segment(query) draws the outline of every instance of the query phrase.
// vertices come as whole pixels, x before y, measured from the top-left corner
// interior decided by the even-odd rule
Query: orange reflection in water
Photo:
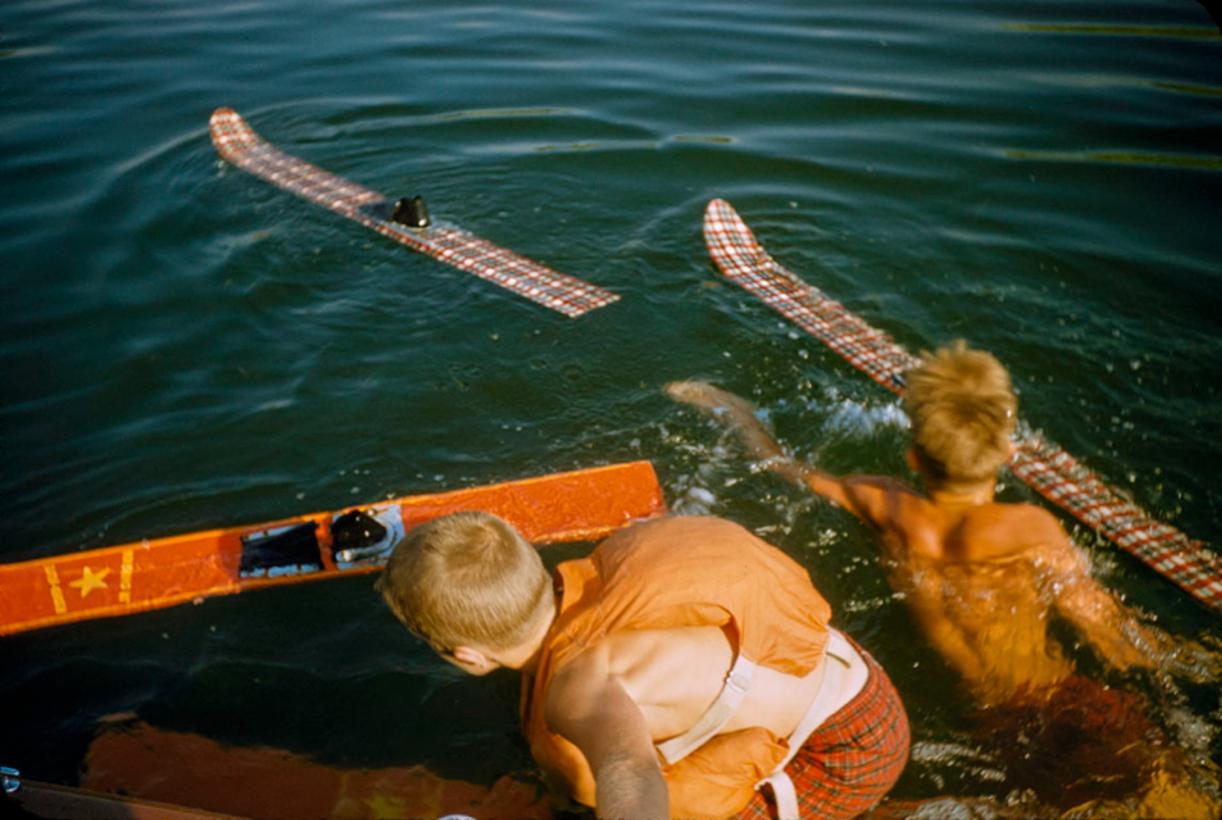
[[[462,781],[444,779],[420,765],[399,768],[345,769],[323,765],[302,756],[276,748],[229,746],[199,735],[161,730],[139,721],[105,729],[91,744],[86,757],[81,787],[253,818],[311,817],[344,819],[437,817],[456,812],[479,817],[552,818],[548,795],[538,786],[506,775],[487,787]]]

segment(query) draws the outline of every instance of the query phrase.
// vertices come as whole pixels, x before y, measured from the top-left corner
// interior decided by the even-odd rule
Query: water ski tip
[[[236,164],[235,158],[258,147],[261,141],[240,115],[233,108],[223,107],[215,109],[209,120],[209,135],[220,157]]]

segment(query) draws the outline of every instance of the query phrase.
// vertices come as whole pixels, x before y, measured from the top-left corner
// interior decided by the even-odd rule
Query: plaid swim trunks
[[[860,692],[814,731],[785,769],[795,787],[800,815],[811,818],[850,818],[865,812],[881,800],[899,778],[907,761],[910,737],[907,716],[898,694],[882,667],[857,644],[852,644],[866,662],[869,674]],[[776,818],[776,810],[772,798],[761,789],[739,814],[738,818]]]

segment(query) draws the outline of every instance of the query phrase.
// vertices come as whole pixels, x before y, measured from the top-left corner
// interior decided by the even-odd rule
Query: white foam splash
[[[711,513],[713,507],[717,502],[716,496],[705,487],[693,485],[687,489],[685,493],[672,504],[672,511],[681,515],[707,515]]]
[[[980,748],[959,743],[945,742],[922,741],[911,744],[910,759],[914,762],[925,765],[948,765],[960,771],[969,772],[981,781],[1005,782],[1006,776]]]
[[[850,436],[869,436],[883,428],[907,429],[911,426],[908,418],[897,402],[880,405],[871,405],[849,398],[842,398],[832,395],[830,404],[820,406],[818,403],[812,403],[815,409],[828,413],[825,426],[828,431]]]

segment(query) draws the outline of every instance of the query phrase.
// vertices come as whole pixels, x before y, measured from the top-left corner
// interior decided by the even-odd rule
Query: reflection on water
[[[1222,96],[1222,87],[1214,86],[1197,85],[1181,83],[1160,82],[1156,81],[1151,84],[1157,88],[1168,90],[1180,93],[1201,95],[1202,96]]]
[[[1017,22],[1003,24],[1006,30],[1037,33],[1108,35],[1131,37],[1150,37],[1180,39],[1219,39],[1222,35],[1217,29],[1203,26],[1173,26],[1067,23],[1028,23]]]
[[[1114,151],[1055,152],[1051,151],[1007,150],[1005,156],[1014,159],[1054,162],[1077,162],[1134,165],[1156,165],[1214,171],[1222,169],[1222,156],[1200,156]]]
[[[149,800],[252,818],[300,817],[305,818],[343,817],[351,820],[393,818],[438,817],[451,813],[544,820],[553,816],[542,784],[504,775],[488,787],[451,778],[443,778],[422,765],[370,769],[326,765],[286,750],[262,746],[228,746],[204,735],[163,730],[135,720],[102,723],[86,754],[80,786],[94,791],[132,795]]]
[[[534,107],[536,108],[488,108],[472,110],[450,111],[421,118],[423,122],[450,122],[462,120],[472,120],[547,117],[569,116],[578,113],[570,109],[557,108]]]

